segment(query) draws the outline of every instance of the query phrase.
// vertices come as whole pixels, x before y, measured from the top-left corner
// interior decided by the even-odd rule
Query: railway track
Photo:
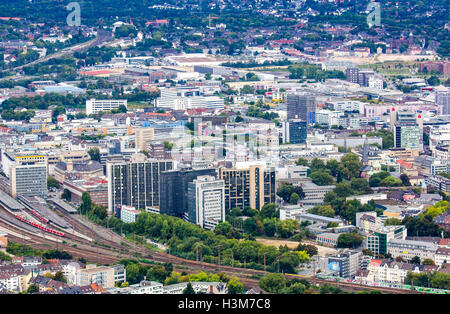
[[[111,234],[111,238],[106,237],[101,231],[104,233],[108,230],[100,226],[96,226],[97,232],[94,231],[94,229],[85,224],[90,224],[92,223],[81,222],[79,219],[59,208],[55,207],[56,211],[63,215],[64,218],[72,224],[72,229],[81,234],[85,235],[97,242],[108,246],[120,251],[129,252],[130,249],[137,250],[141,249],[137,245],[126,240],[120,237],[120,241],[113,241],[114,234]],[[120,243],[120,242],[128,244],[128,247]]]
[[[161,252],[154,252],[147,248],[143,248],[131,242],[129,248],[110,239],[106,239],[100,232],[96,232],[67,213],[64,216],[71,221],[74,229],[83,234],[89,231],[100,244],[110,246],[107,248],[99,245],[85,239],[68,234],[67,240],[73,241],[76,246],[57,242],[47,238],[43,238],[41,234],[22,229],[12,224],[6,222],[0,219],[0,226],[13,231],[17,234],[26,234],[29,240],[24,240],[23,238],[11,235],[10,238],[15,242],[27,244],[34,248],[47,249],[49,245],[54,247],[56,242],[56,247],[69,253],[76,257],[82,257],[90,261],[102,264],[111,264],[117,262],[122,258],[137,258],[133,253],[140,252],[142,256],[147,257],[153,261],[162,263],[169,262],[173,264],[175,268],[180,267],[198,271],[219,272],[238,277],[247,287],[253,287],[258,286],[258,280],[253,277],[267,274],[264,271],[252,269],[234,267],[184,259],[176,256]],[[351,283],[330,281],[318,278],[292,274],[285,274],[287,279],[302,278],[320,285],[326,283],[350,291],[377,290],[385,293],[404,294],[424,294],[424,292],[412,291],[401,289],[382,287],[374,287]],[[129,243],[126,239],[121,238],[123,243]],[[103,232],[107,229],[98,226],[98,230],[104,229]]]

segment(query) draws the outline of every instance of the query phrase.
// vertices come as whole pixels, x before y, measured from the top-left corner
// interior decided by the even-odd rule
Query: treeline
[[[104,209],[93,207],[85,197],[80,207],[80,212],[87,211],[90,219],[103,226],[108,226],[119,234],[132,235],[153,239],[168,246],[171,254],[191,260],[202,260],[209,263],[218,263],[219,249],[221,265],[249,268],[263,270],[265,257],[267,271],[276,271],[293,272],[299,263],[311,259],[306,251],[291,250],[286,246],[278,248],[254,241],[252,237],[243,240],[241,234],[227,222],[220,223],[213,232],[175,217],[144,212],[138,215],[135,223],[125,223],[115,217],[106,217]],[[294,232],[298,225],[288,228],[288,221],[282,221],[281,232]],[[308,252],[313,252],[309,247]]]
[[[84,108],[86,100],[88,99],[88,95],[81,95],[75,96],[71,94],[62,95],[55,93],[47,93],[42,96],[41,95],[37,95],[33,97],[24,96],[18,97],[12,97],[2,102],[1,107],[4,110],[19,108],[34,109],[41,109],[39,110],[47,109],[51,106],[63,106],[66,108]]]
[[[338,216],[355,224],[356,213],[364,211],[376,211],[381,215],[382,211],[376,207],[373,201],[363,205],[357,200],[345,200],[349,196],[373,193],[366,179],[360,178],[361,163],[357,154],[349,153],[342,157],[340,161],[330,160],[326,163],[318,158],[314,158],[310,164],[305,158],[301,158],[295,163],[298,165],[309,166],[311,171],[310,176],[317,185],[330,185],[335,184],[335,188],[326,194],[324,200],[324,205],[318,205],[311,209],[310,213],[332,217]]]
[[[346,77],[344,72],[336,70],[322,70],[320,65],[316,65],[305,63],[297,64],[293,66],[289,66],[288,69],[290,73],[289,78],[292,79],[313,79],[318,81],[322,81],[326,79],[345,79]]]
[[[6,252],[15,256],[41,256],[43,260],[56,259],[64,259],[69,260],[73,258],[68,252],[62,251],[52,249],[44,251],[39,249],[34,249],[27,245],[13,242],[9,240],[6,250]]]
[[[214,233],[224,235],[230,238],[240,239],[242,237],[236,229],[241,230],[250,237],[263,235],[268,237],[291,238],[299,241],[305,238],[314,238],[314,235],[305,229],[300,227],[296,220],[279,220],[279,211],[278,211],[275,204],[267,204],[262,207],[261,211],[247,207],[242,210],[237,207],[232,209],[226,216],[226,221],[230,223],[222,223],[217,226]]]
[[[353,153],[349,153],[344,155],[339,162],[333,158],[325,163],[322,159],[316,158],[312,159],[310,164],[305,158],[299,158],[295,164],[310,167],[310,176],[315,184],[320,185],[331,185],[336,182],[349,181],[353,179],[353,187],[351,191],[355,191],[359,194],[364,194],[369,192],[367,181],[360,179],[360,172],[362,165],[359,159],[359,156]]]
[[[26,75],[39,76],[46,75],[55,74],[57,75],[53,78],[56,82],[65,81],[69,81],[77,79],[76,64],[76,60],[71,57],[64,57],[62,58],[53,58],[45,62],[35,64],[23,67],[23,70]]]
[[[115,55],[119,48],[115,47],[100,47],[96,46],[90,48],[86,51],[79,52],[79,51],[74,52],[73,56],[78,60],[78,66],[93,66],[93,65],[111,61],[111,60]]]
[[[433,288],[450,290],[450,274],[438,272],[424,272],[416,273],[408,272],[403,284],[418,286],[423,287],[429,287]]]

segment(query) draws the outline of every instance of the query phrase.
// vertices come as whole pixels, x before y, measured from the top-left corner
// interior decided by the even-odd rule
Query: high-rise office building
[[[11,195],[14,197],[27,195],[32,196],[38,196],[45,197],[47,193],[47,180],[48,160],[46,156],[38,153],[31,153],[8,151],[2,151],[2,169],[4,173],[9,179]]]
[[[287,104],[287,119],[300,119],[307,122],[309,124],[314,124],[315,122],[316,101],[314,96],[306,94],[289,94],[286,96]]]
[[[13,165],[11,168],[11,195],[14,197],[27,195],[34,196],[38,196],[45,197],[47,194],[47,165],[44,163],[35,163],[37,164],[19,165]]]
[[[160,183],[160,213],[178,217],[182,217],[187,210],[188,206],[188,184],[200,176],[212,176],[216,177],[216,170],[212,168],[200,169],[183,168],[176,170],[161,172]]]
[[[144,151],[148,150],[148,145],[150,141],[154,140],[154,128],[148,127],[141,127],[135,129],[135,142],[136,148],[137,148],[142,151]]]
[[[188,217],[190,222],[201,226],[206,229],[213,229],[220,222],[225,220],[225,188],[224,181],[216,179],[214,176],[200,176],[188,183]]]
[[[243,209],[247,206],[259,210],[266,204],[275,202],[275,168],[267,168],[257,165],[252,165],[247,168],[239,169],[219,168],[219,179],[225,180],[225,209],[230,210],[236,207]]]
[[[413,124],[397,123],[395,126],[395,148],[416,149],[422,149],[422,133],[420,129],[417,124]]]
[[[354,67],[350,67],[346,69],[346,75],[347,81],[358,84],[358,80],[359,68]]]
[[[369,80],[370,78],[375,76],[375,72],[371,70],[362,70],[358,68],[354,67],[351,67],[346,69],[346,77],[347,81],[358,84],[362,86],[368,87],[369,85]]]
[[[442,114],[446,115],[450,115],[450,91],[438,91],[435,96],[435,100],[436,104],[442,106]]]
[[[423,122],[421,115],[414,112],[399,111],[391,110],[391,127],[394,132],[394,145],[396,148],[415,149],[422,149],[423,145],[422,136],[423,136],[422,132]]]
[[[160,160],[148,159],[142,154],[136,154],[132,156],[130,161],[123,160],[107,162],[106,166],[108,181],[108,213],[115,213],[119,207],[123,205],[132,206],[138,209],[144,209],[147,207],[160,207],[160,180],[161,172],[173,169],[173,161],[167,160]]]
[[[297,144],[306,142],[307,136],[307,125],[306,121],[303,121],[299,119],[293,119],[285,122],[283,122],[283,142],[286,143]]]

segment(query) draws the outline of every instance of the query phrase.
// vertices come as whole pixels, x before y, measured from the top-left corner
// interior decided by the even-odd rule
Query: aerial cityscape
[[[221,295],[226,301],[220,308],[271,309],[270,294],[450,294],[450,9],[448,0],[419,1],[293,0],[0,0],[0,294],[78,294]],[[211,311],[217,303],[196,303],[187,297],[177,308]],[[265,295],[254,303],[232,304],[228,296]]]

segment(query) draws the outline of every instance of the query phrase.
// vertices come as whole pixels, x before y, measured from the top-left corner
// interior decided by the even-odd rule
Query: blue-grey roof
[[[20,210],[24,208],[24,206],[20,204],[20,203],[10,196],[1,190],[0,191],[0,202],[8,207],[9,209],[14,210]]]

